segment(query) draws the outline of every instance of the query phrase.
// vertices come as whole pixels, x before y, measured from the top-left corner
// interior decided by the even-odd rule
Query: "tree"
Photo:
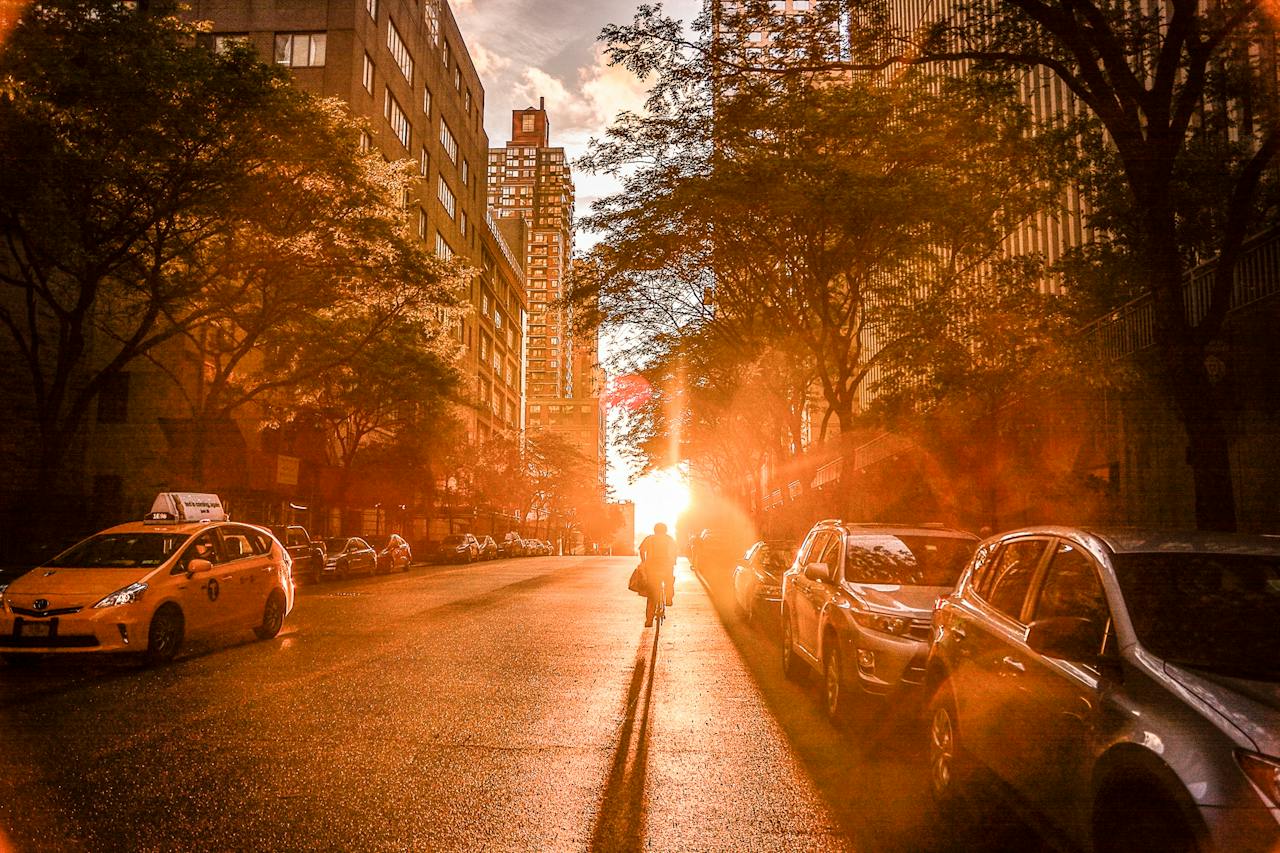
[[[879,73],[893,67],[955,63],[1038,86],[1047,75],[1061,81],[1093,125],[1083,140],[1097,224],[1107,229],[1104,249],[1089,256],[1116,263],[1138,281],[1106,273],[1092,279],[1114,289],[1102,302],[1115,302],[1134,289],[1152,300],[1166,392],[1186,431],[1197,522],[1202,528],[1233,529],[1236,522],[1228,437],[1221,397],[1210,378],[1208,357],[1220,342],[1245,238],[1276,218],[1273,165],[1280,145],[1280,110],[1274,93],[1274,60],[1263,46],[1275,39],[1274,11],[1262,0],[1169,0],[1147,9],[1081,0],[1015,0],[999,3],[958,2],[914,32],[896,32],[874,15],[868,27],[854,29],[846,50],[835,22],[845,4],[819,4],[830,8],[783,27],[783,45],[799,48],[782,61],[773,52],[738,58],[691,41],[654,7],[642,7],[632,25],[605,31],[630,68],[645,69],[658,57],[699,48],[711,64],[779,78],[839,72]],[[1215,261],[1214,283],[1206,306],[1193,306],[1185,284],[1190,266],[1209,257]],[[753,2],[742,16],[741,25],[766,12]],[[1059,128],[1078,116],[1053,116],[1048,124]]]
[[[581,163],[585,168],[614,173],[623,179],[623,191],[598,203],[588,224],[606,234],[593,255],[595,274],[575,284],[575,297],[598,301],[606,318],[620,328],[638,330],[633,366],[642,367],[653,352],[688,356],[693,338],[700,353],[717,353],[701,375],[687,362],[687,388],[760,386],[762,353],[786,367],[787,387],[774,392],[769,402],[786,400],[773,441],[795,452],[812,382],[826,407],[812,433],[821,440],[833,418],[842,431],[853,431],[868,378],[896,351],[916,344],[888,322],[998,256],[1004,234],[1052,194],[1044,151],[1057,139],[1028,137],[1026,113],[1006,87],[979,80],[930,79],[914,72],[894,81],[793,75],[777,78],[735,70],[722,33],[706,18],[688,50],[670,40],[679,28],[643,8],[636,28],[608,30],[610,58],[654,80],[646,115],[623,115]]]

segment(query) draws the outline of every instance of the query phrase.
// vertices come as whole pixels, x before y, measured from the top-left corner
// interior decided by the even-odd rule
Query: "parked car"
[[[703,530],[691,540],[689,557],[692,568],[705,576],[712,575],[726,577],[732,574],[738,556],[742,553],[744,542],[735,540],[727,531],[708,528]]]
[[[753,621],[759,614],[775,620],[780,617],[782,575],[792,564],[796,551],[795,543],[790,540],[763,540],[753,544],[739,561],[734,573],[733,582],[736,602],[741,613],[747,621]]]
[[[478,538],[479,550],[479,559],[484,560],[492,560],[499,558],[499,549],[497,544],[491,535],[486,535]]]
[[[1275,538],[1041,527],[1009,532],[982,544],[955,591],[940,602],[934,617],[935,641],[928,663],[931,787],[938,803],[949,812],[977,775],[993,776],[1014,792],[1053,836],[1094,851],[1280,851],[1280,544]]]
[[[934,601],[951,591],[979,541],[971,534],[938,526],[893,526],[844,523],[836,519],[816,523],[800,548],[793,566],[784,573],[782,587],[782,661],[785,674],[794,678],[810,667],[823,675],[826,714],[835,722],[846,720],[857,705],[879,700],[895,712],[922,699]]]
[[[390,573],[396,571],[408,571],[412,562],[412,551],[407,541],[398,534],[391,534],[384,542],[380,542],[377,548],[377,572]]]
[[[473,562],[479,559],[480,549],[480,544],[474,535],[469,533],[451,534],[447,536],[440,542],[435,551],[436,558],[442,562]]]
[[[325,540],[326,554],[326,570],[339,579],[361,574],[374,574],[377,569],[377,552],[361,537],[333,537]]]
[[[295,581],[303,581],[307,583],[317,583],[324,577],[326,565],[325,552],[322,542],[311,539],[305,527],[297,525],[271,525],[268,529],[284,547],[292,560],[292,574]]]
[[[507,558],[523,556],[523,540],[514,533],[508,533],[499,545],[499,552],[501,557]]]

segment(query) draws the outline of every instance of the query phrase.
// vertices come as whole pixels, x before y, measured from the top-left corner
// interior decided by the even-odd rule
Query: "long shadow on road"
[[[626,696],[626,710],[616,741],[614,755],[604,790],[590,846],[591,851],[632,851],[642,849],[645,820],[645,782],[648,762],[650,709],[661,622],[653,634],[652,646],[647,650],[643,639],[637,650],[635,663]]]

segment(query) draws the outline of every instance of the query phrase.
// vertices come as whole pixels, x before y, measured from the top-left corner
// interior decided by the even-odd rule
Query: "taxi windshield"
[[[1116,573],[1138,640],[1150,651],[1168,662],[1230,676],[1280,682],[1280,631],[1280,558],[1237,554],[1179,553],[1117,554],[1113,559]]]
[[[153,532],[98,534],[81,542],[44,564],[48,567],[96,569],[103,568],[150,568],[159,566],[175,554],[188,537],[184,534]]]
[[[850,535],[847,540],[845,575],[847,581],[858,583],[950,587],[955,585],[962,570],[974,553],[976,541],[938,536]]]

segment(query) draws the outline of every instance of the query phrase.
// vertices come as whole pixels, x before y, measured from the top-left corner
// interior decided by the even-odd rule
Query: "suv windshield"
[[[186,534],[158,533],[134,533],[99,534],[81,542],[44,564],[49,567],[60,568],[152,568],[160,565],[170,558],[188,538]]]
[[[962,570],[975,551],[976,542],[968,539],[922,535],[851,534],[846,539],[845,580],[856,583],[951,587],[955,585]]]
[[[1234,554],[1118,554],[1112,559],[1137,638],[1150,652],[1173,664],[1208,670],[1224,675],[1280,682],[1280,587],[1280,558]]]

